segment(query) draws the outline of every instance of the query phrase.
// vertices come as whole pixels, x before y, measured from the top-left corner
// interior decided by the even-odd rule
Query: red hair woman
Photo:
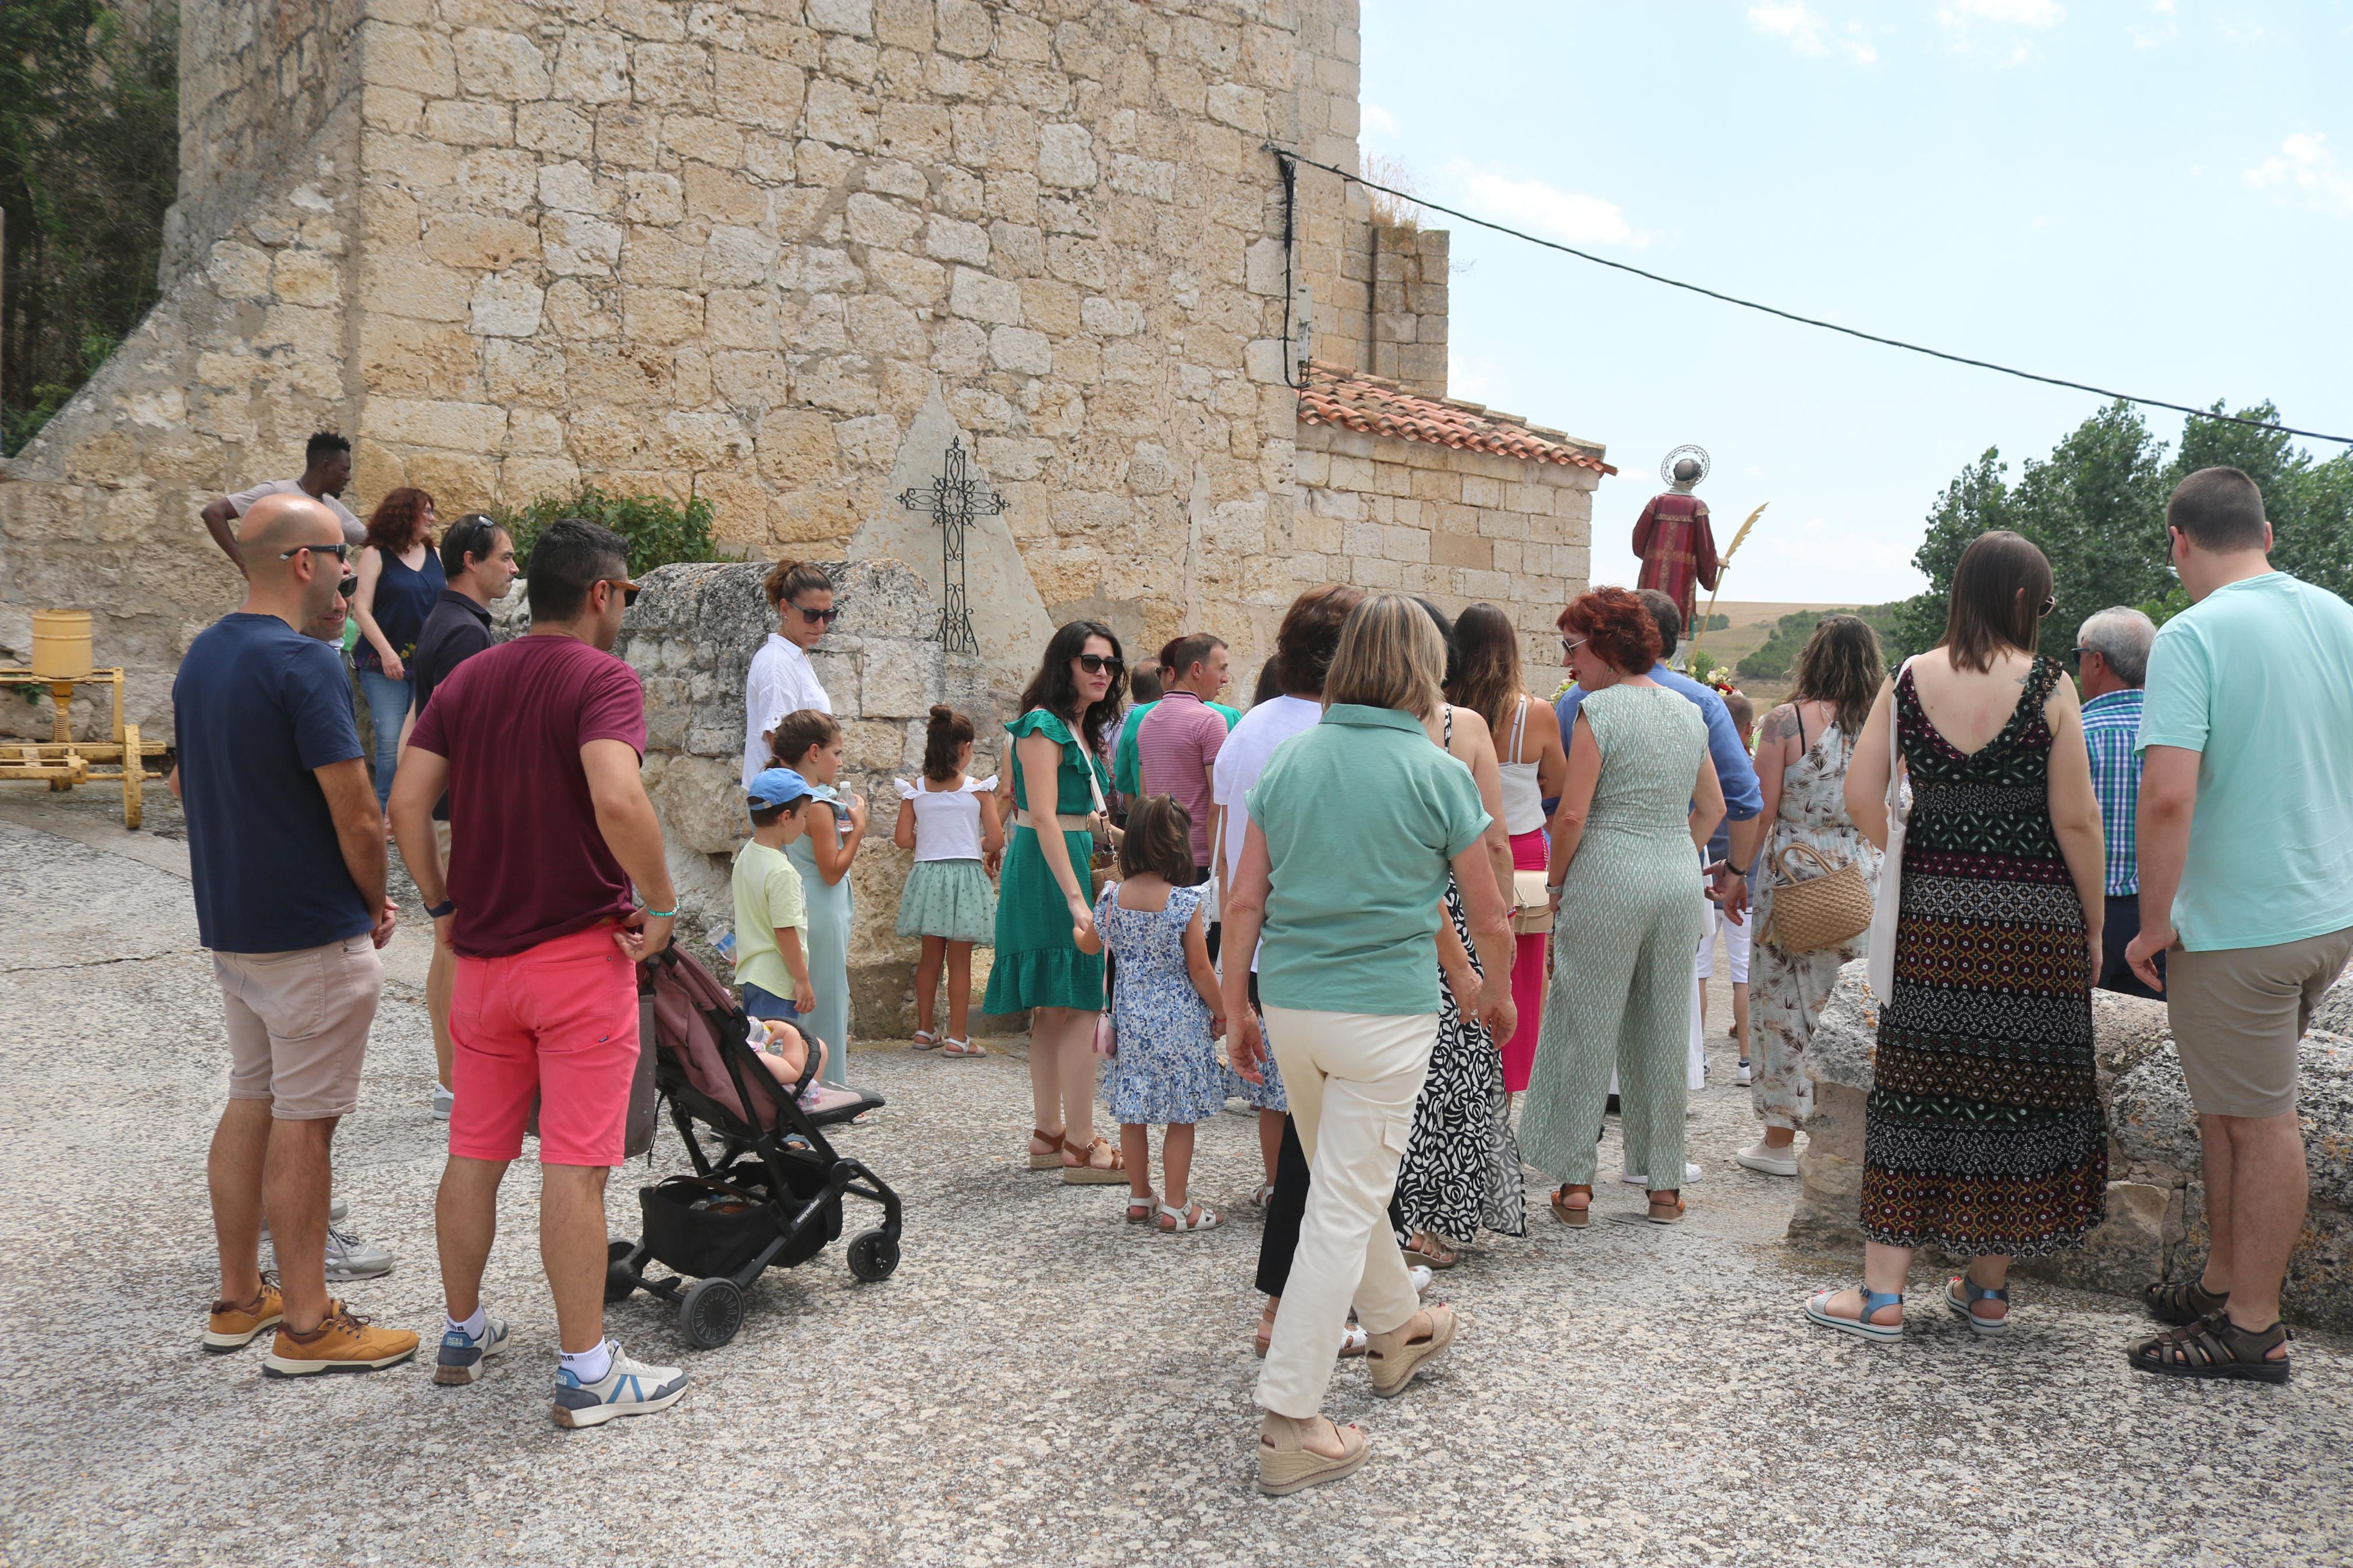
[[[1547,881],[1555,909],[1556,983],[1548,998],[1520,1125],[1523,1156],[1561,1183],[1551,1203],[1557,1218],[1574,1227],[1589,1223],[1599,1126],[1613,1066],[1620,1065],[1623,1121],[1630,1143],[1641,1136],[1652,1172],[1683,1172],[1692,960],[1707,910],[1694,862],[1725,809],[1722,789],[1708,752],[1706,724],[1695,704],[1650,678],[1662,649],[1658,624],[1633,593],[1609,586],[1579,596],[1559,618],[1565,658],[1586,693],[1568,742],[1567,779],[1550,828],[1552,840]],[[1653,1185],[1647,1217],[1658,1224],[1678,1223],[1684,1210],[1678,1188]]]
[[[375,745],[375,784],[380,808],[388,795],[395,774],[403,724],[414,690],[405,668],[426,619],[447,586],[444,570],[435,552],[433,497],[422,489],[402,486],[385,495],[372,514],[355,568],[358,584],[352,608],[362,635],[353,658],[368,706]]]

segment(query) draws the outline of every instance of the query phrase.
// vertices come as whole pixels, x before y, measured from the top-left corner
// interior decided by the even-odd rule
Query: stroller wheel
[[[680,1311],[681,1326],[690,1343],[697,1349],[715,1349],[729,1343],[740,1329],[745,1311],[744,1292],[731,1279],[722,1276],[698,1280],[684,1292]]]
[[[882,1229],[868,1229],[853,1237],[846,1250],[849,1266],[855,1278],[862,1281],[875,1282],[890,1278],[901,1261],[898,1241]]]
[[[636,1244],[621,1239],[610,1239],[608,1243],[608,1264],[604,1290],[604,1301],[609,1305],[625,1300],[638,1288],[638,1280],[630,1264],[637,1250]]]

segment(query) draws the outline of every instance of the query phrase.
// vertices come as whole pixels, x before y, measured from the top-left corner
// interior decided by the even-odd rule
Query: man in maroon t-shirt
[[[669,1407],[686,1386],[681,1370],[635,1363],[604,1336],[602,1309],[607,1261],[604,1192],[609,1168],[623,1162],[628,1096],[639,1052],[635,962],[665,947],[677,913],[658,819],[638,777],[645,736],[642,689],[635,671],[610,653],[636,585],[628,580],[625,541],[607,529],[564,519],[539,535],[527,569],[531,635],[473,656],[445,677],[414,726],[388,808],[419,893],[456,956],[449,1153],[435,1215],[448,1309],[436,1382],[471,1384],[507,1339],[507,1325],[485,1313],[479,1290],[495,1231],[496,1194],[538,1096],[542,1172],[541,1252],[557,1311],[561,1352],[552,1413],[559,1426],[582,1426]],[[455,852],[445,888],[434,846],[431,809],[446,789]],[[632,883],[651,901],[636,907]]]

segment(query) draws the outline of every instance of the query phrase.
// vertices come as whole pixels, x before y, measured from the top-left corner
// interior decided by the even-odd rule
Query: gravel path
[[[2011,1338],[1981,1344],[1930,1301],[1900,1349],[1845,1342],[1799,1321],[1801,1297],[1853,1268],[1791,1257],[1780,1242],[1790,1186],[1737,1169],[1729,1154],[1754,1135],[1743,1090],[1700,1095],[1694,1145],[1708,1171],[1679,1230],[1641,1226],[1634,1188],[1605,1189],[1602,1224],[1572,1235],[1538,1212],[1527,1241],[1496,1240],[1441,1283],[1466,1322],[1461,1344],[1407,1398],[1377,1405],[1356,1363],[1335,1377],[1331,1409],[1371,1430],[1375,1460],[1347,1485],[1279,1501],[1252,1493],[1252,1123],[1227,1115],[1203,1129],[1199,1191],[1234,1209],[1229,1228],[1193,1238],[1152,1237],[1121,1224],[1119,1189],[1070,1189],[1025,1169],[1026,1068],[1013,1053],[963,1064],[885,1045],[855,1052],[853,1076],[891,1097],[877,1125],[843,1135],[907,1200],[905,1262],[886,1284],[855,1284],[836,1250],[760,1283],[741,1337],[718,1352],[685,1352],[670,1313],[641,1297],[614,1310],[611,1328],[635,1353],[690,1365],[696,1383],[671,1414],[569,1434],[545,1417],[554,1315],[537,1281],[529,1173],[512,1179],[489,1292],[515,1327],[515,1350],[480,1386],[441,1390],[419,1368],[290,1384],[262,1380],[259,1350],[216,1360],[197,1352],[198,1318],[213,1287],[202,1160],[222,1084],[217,1003],[169,833],[126,835],[98,813],[11,787],[0,793],[0,1043],[14,1079],[5,1105],[1,1366],[15,1394],[0,1452],[0,1563],[1876,1563],[2352,1562],[2353,1342],[2316,1332],[2297,1340],[2295,1381],[2284,1390],[2160,1384],[2128,1373],[2119,1351],[2143,1322],[2126,1301],[2027,1286]],[[396,949],[358,1113],[341,1132],[337,1184],[361,1229],[401,1258],[390,1278],[348,1288],[361,1310],[424,1331],[438,1326],[429,1199],[441,1163],[415,931]],[[612,1184],[612,1229],[634,1235],[635,1187],[684,1162],[668,1136]]]

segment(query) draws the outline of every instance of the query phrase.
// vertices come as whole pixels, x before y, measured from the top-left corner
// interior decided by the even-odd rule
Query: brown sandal
[[[1589,1226],[1593,1188],[1588,1184],[1567,1184],[1556,1191],[1550,1201],[1550,1205],[1557,1219],[1566,1226],[1580,1228]],[[1580,1193],[1588,1199],[1585,1206],[1572,1208],[1566,1204],[1565,1198]]]
[[[1685,1214],[1685,1206],[1679,1192],[1668,1192],[1663,1199],[1656,1193],[1650,1194],[1646,1217],[1650,1223],[1660,1225],[1674,1225],[1682,1223]]]
[[[1462,1259],[1461,1250],[1432,1233],[1423,1232],[1416,1235],[1411,1244],[1400,1250],[1409,1265],[1419,1263],[1435,1271],[1442,1271],[1457,1266]]]
[[[1061,1167],[1062,1160],[1060,1150],[1064,1141],[1061,1134],[1033,1128],[1031,1142],[1033,1146],[1029,1152],[1029,1168],[1032,1171],[1054,1170]],[[1047,1152],[1040,1154],[1033,1145],[1042,1143],[1050,1146]]]
[[[2144,1289],[2144,1300],[2151,1313],[2160,1321],[2174,1325],[2189,1325],[2225,1308],[2229,1293],[2211,1293],[2204,1289],[2200,1277],[2181,1281],[2151,1283]]]
[[[1099,1135],[1084,1146],[1076,1145],[1065,1135],[1061,1141],[1062,1179],[1066,1184],[1128,1184],[1122,1151]],[[1100,1148],[1109,1154],[1110,1164],[1099,1166],[1093,1163],[1094,1153]]]
[[[2248,1381],[2284,1385],[2291,1374],[2288,1357],[2270,1358],[2268,1352],[2284,1344],[2292,1336],[2284,1322],[2275,1321],[2269,1329],[2259,1331],[2243,1329],[2230,1321],[2225,1311],[2218,1310],[2193,1322],[2139,1342],[2127,1353],[2133,1369],[2160,1375],[2196,1379]]]

